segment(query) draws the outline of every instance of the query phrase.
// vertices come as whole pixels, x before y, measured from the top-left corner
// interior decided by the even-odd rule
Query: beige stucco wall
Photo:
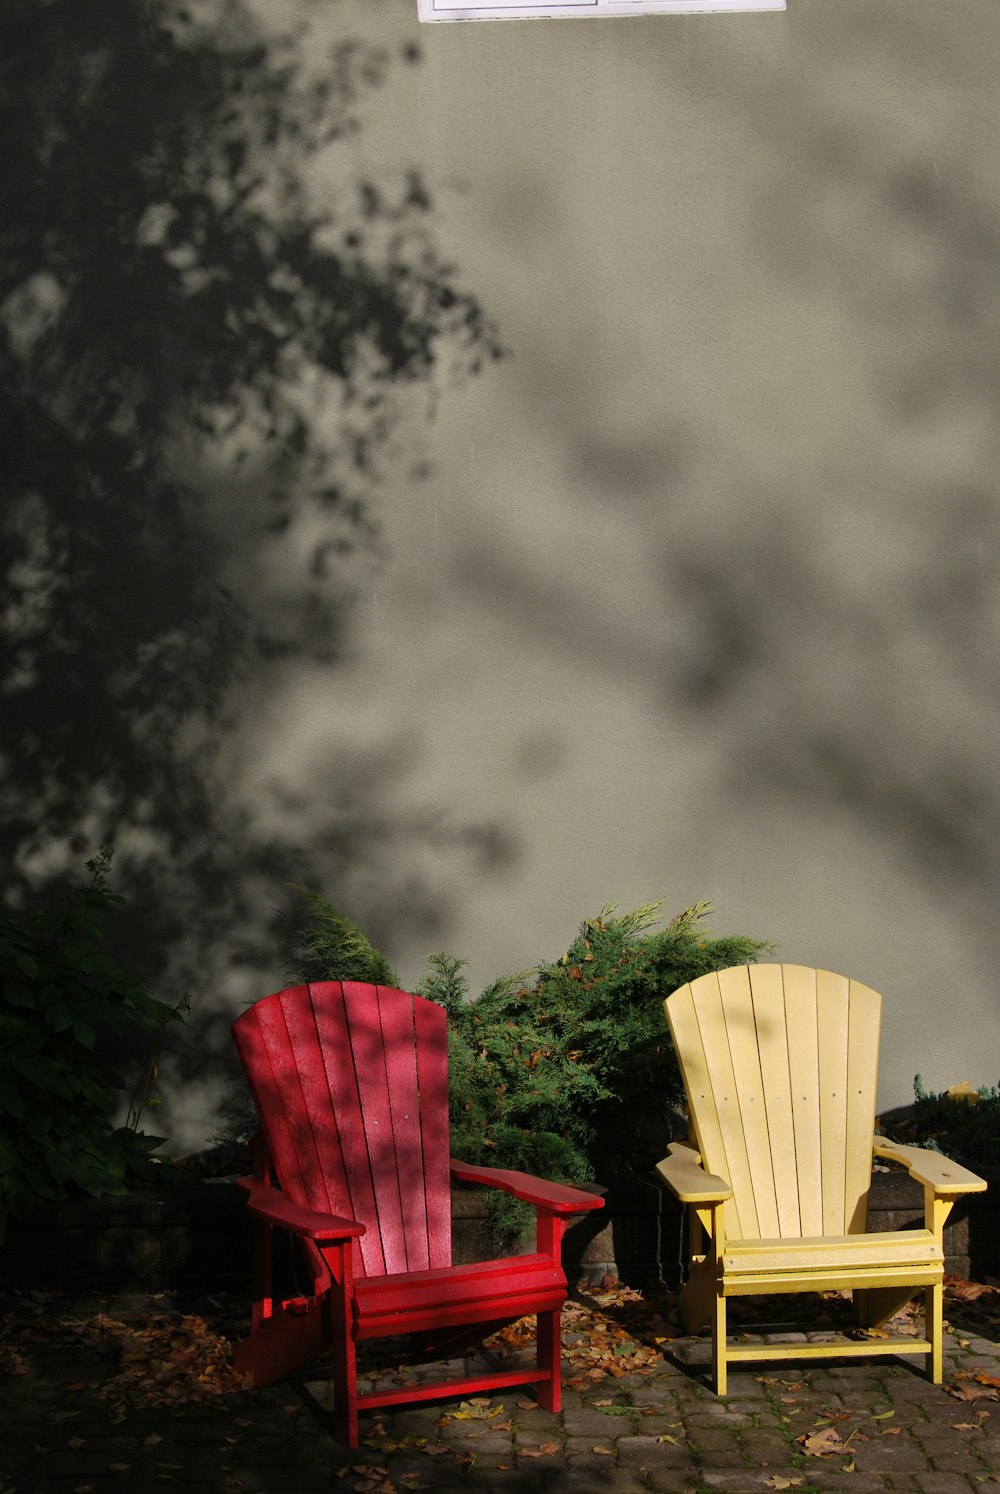
[[[716,929],[773,938],[781,958],[845,970],[885,993],[881,1106],[907,1102],[916,1070],[933,1086],[997,1081],[996,904],[998,885],[997,495],[1000,284],[1000,9],[990,0],[792,0],[785,14],[417,26],[415,0],[302,7],[318,42],[342,29],[422,45],[424,64],[394,76],[350,150],[375,171],[418,162],[436,190],[438,235],[495,319],[510,356],[442,399],[432,422],[414,399],[377,500],[382,544],[368,565],[349,658],[336,668],[290,661],[242,685],[232,705],[241,728],[220,750],[217,788],[266,836],[317,847],[365,801],[368,817],[351,866],[332,858],[325,893],[362,923],[413,984],[433,947],[467,956],[473,986],[561,951],[579,921],[610,899],[626,907],[662,894],[669,910],[711,898]],[[208,956],[209,1000],[229,1010],[280,981],[281,971],[235,966],[222,948]],[[171,1102],[175,1125],[193,1141],[213,1096],[191,1090]]]

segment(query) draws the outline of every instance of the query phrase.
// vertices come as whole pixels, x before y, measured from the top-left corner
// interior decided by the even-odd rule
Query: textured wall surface
[[[247,870],[241,926],[201,941],[196,921],[177,934],[172,956],[221,1052],[224,1016],[283,980],[258,933],[301,855],[304,877],[360,923],[413,985],[433,948],[467,957],[472,986],[561,953],[583,916],[664,896],[667,912],[710,898],[715,929],[773,939],[780,958],[845,971],[885,994],[880,1104],[906,1103],[917,1070],[929,1086],[997,1081],[996,906],[1000,866],[997,643],[1000,258],[1000,8],[989,0],[791,0],[785,14],[417,26],[415,0],[289,5],[316,53],[343,34],[422,49],[421,63],[392,75],[335,161],[382,179],[418,165],[433,192],[436,238],[494,321],[507,355],[433,400],[420,388],[406,397],[371,505],[379,539],[357,563],[350,639],[333,660],[295,655],[262,661],[231,687],[226,731],[203,769],[213,794],[264,853]],[[295,548],[272,549],[218,484],[219,570],[250,612],[294,580]],[[187,1061],[168,1100],[172,1126],[193,1143],[212,1114],[215,1085]],[[123,856],[142,862],[142,836],[118,829]],[[310,188],[322,196],[326,162],[310,161]]]
[[[579,919],[612,899],[626,906],[662,894],[672,907],[711,897],[717,926],[774,938],[781,957],[850,972],[886,994],[882,1103],[905,1103],[917,1070],[932,1084],[996,1081],[995,905],[998,888],[996,403],[1000,301],[1000,104],[991,81],[1000,60],[1000,11],[985,2],[947,8],[931,0],[792,0],[787,14],[423,28],[424,61],[361,137],[360,151],[397,153],[401,137],[439,184],[449,244],[495,318],[511,356],[448,399],[420,439],[431,473],[417,486],[402,471],[383,507],[384,564],[373,578],[357,657],[329,697],[322,675],[292,677],[244,764],[247,788],[309,764],[332,781],[343,758],[383,767],[386,818],[440,827],[440,848],[416,836],[399,854],[443,902],[442,940],[471,959],[474,984],[558,950]],[[411,980],[428,941],[420,929],[394,942],[392,907],[379,908],[385,940]],[[406,4],[376,9],[386,36],[410,32]],[[463,851],[462,826],[485,827]]]

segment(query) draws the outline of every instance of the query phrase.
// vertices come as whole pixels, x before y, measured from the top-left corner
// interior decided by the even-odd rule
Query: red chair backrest
[[[233,1023],[233,1035],[259,1115],[279,1187],[295,1203],[359,1220],[367,1233],[354,1243],[355,1274],[371,1276],[451,1265],[451,1229],[446,1015],[436,1003],[393,989],[352,982],[319,982],[291,987],[260,1000]]]

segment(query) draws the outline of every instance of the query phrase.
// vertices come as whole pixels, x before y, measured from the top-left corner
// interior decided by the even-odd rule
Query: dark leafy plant
[[[112,854],[104,848],[88,865],[93,877],[88,887],[72,892],[62,904],[36,916],[0,920],[0,1241],[9,1218],[20,1218],[41,1201],[63,1199],[78,1190],[93,1196],[124,1193],[131,1184],[152,1180],[160,1170],[151,1156],[163,1139],[140,1132],[137,1126],[155,1074],[155,1055],[144,1065],[130,1104],[130,1125],[115,1125],[113,1116],[124,1086],[99,1057],[100,1040],[109,1034],[128,1040],[149,1035],[158,1044],[169,1023],[182,1017],[185,1003],[172,1007],[154,999],[103,945],[105,922],[125,901],[108,889],[106,880]]]

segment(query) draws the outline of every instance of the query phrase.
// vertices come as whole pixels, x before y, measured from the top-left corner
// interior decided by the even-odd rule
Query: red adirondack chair
[[[446,1015],[437,1004],[401,991],[357,983],[324,982],[287,988],[256,1003],[233,1024],[233,1035],[261,1120],[253,1178],[241,1180],[254,1221],[252,1334],[234,1350],[234,1363],[262,1386],[275,1382],[323,1352],[333,1355],[334,1434],[347,1448],[358,1446],[358,1411],[534,1383],[542,1407],[560,1410],[560,1313],[568,1288],[560,1261],[562,1237],[570,1215],[603,1206],[598,1196],[512,1172],[449,1160]],[[534,1366],[358,1395],[355,1362],[357,1342],[390,1335],[422,1334],[429,1347],[455,1351],[449,1336],[459,1332],[466,1344],[523,1315],[537,1314],[537,1362]],[[451,1259],[450,1179],[504,1189],[536,1207],[536,1249],[532,1254],[456,1266]],[[313,1288],[308,1296],[275,1301],[272,1288],[272,1236],[275,1225],[299,1237]]]

